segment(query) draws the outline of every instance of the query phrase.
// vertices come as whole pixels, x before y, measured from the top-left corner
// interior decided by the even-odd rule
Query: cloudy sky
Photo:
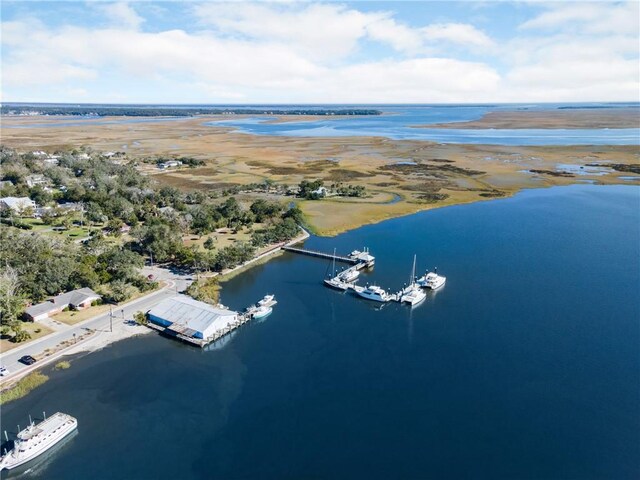
[[[116,2],[2,1],[2,101],[48,102],[199,103],[419,103],[570,101],[639,101],[640,66],[639,53],[640,19],[639,2],[513,2],[455,1],[367,2],[179,2],[157,1]]]

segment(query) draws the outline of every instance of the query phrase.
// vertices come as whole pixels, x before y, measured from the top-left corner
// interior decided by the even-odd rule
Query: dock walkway
[[[289,252],[291,252],[330,260],[334,260],[339,262],[351,264],[353,268],[360,270],[364,268],[372,268],[375,262],[375,257],[370,255],[366,248],[363,252],[355,251],[348,256],[336,255],[329,253],[313,250],[294,247],[290,246],[287,246],[282,249]]]
[[[359,261],[357,258],[335,255],[328,253],[312,250],[299,248],[295,247],[288,246],[286,247],[282,247],[283,250],[295,253],[332,260],[334,259],[339,262],[348,263],[352,265],[356,265]]]

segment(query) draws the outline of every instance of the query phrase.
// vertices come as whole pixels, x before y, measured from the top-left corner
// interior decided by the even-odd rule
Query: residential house
[[[32,188],[36,186],[41,186],[46,187],[50,185],[50,180],[42,174],[34,174],[26,177],[26,181],[28,188]]]
[[[5,197],[0,199],[0,211],[5,212],[9,210],[15,213],[20,215],[24,213],[26,209],[30,208],[34,210],[36,209],[36,203],[28,197]]]
[[[38,321],[49,317],[61,312],[67,308],[77,310],[82,310],[91,306],[93,302],[101,299],[101,296],[89,288],[82,288],[58,295],[44,302],[28,307],[25,311],[25,316],[32,321]]]

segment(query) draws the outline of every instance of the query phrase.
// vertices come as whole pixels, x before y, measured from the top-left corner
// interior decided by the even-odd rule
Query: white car
[[[0,366],[0,376],[4,376],[9,374],[9,370],[5,367],[4,366]]]

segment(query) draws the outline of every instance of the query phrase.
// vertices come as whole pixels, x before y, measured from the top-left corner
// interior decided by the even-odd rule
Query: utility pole
[[[110,322],[110,332],[112,332],[113,331],[112,327],[113,323],[112,324],[113,318],[112,306],[110,304],[110,312],[109,316]]]

